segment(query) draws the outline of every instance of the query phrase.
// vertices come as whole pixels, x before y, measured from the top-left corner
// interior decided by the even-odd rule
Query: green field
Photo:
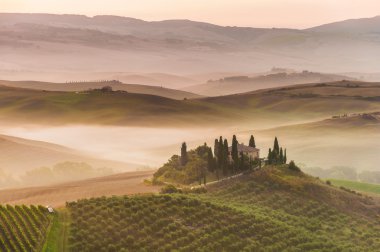
[[[54,218],[53,220],[45,241],[45,243],[42,250],[44,252],[56,252],[54,251],[64,252],[68,251],[68,236],[70,220],[69,215],[67,209],[60,209],[54,214]]]
[[[375,90],[380,90],[377,85],[373,88],[364,87],[355,88],[355,92],[361,96],[353,96],[350,92],[354,89],[344,86],[339,87],[327,86],[320,87],[313,84],[308,86],[297,86],[290,88],[281,88],[237,95],[189,100],[174,100],[158,96],[123,92],[104,92],[98,91],[68,92],[30,90],[0,86],[0,118],[6,120],[28,122],[37,120],[41,123],[59,124],[66,123],[109,124],[115,125],[166,126],[171,125],[194,126],[222,124],[232,125],[237,122],[242,123],[255,121],[256,125],[261,124],[265,125],[277,122],[296,122],[301,120],[328,117],[336,114],[375,111],[380,110],[380,106]]]
[[[47,209],[41,206],[34,206],[26,207],[25,205],[13,207],[13,206],[8,205],[6,206],[0,206],[0,250],[10,252],[23,251],[27,252],[34,251],[41,251],[43,245],[45,241],[47,232],[49,229],[53,217],[48,213]]]
[[[378,251],[380,244],[380,221],[378,217],[380,205],[371,198],[328,185],[322,181],[298,171],[290,170],[287,165],[267,167],[238,177],[220,182],[207,187],[207,192],[195,193],[154,194],[128,196],[120,196],[85,199],[67,203],[66,208],[58,209],[55,214],[49,215],[44,207],[14,207],[9,206],[0,208],[0,239],[1,251],[44,251],[48,252],[63,251],[190,251],[339,251]]]
[[[269,167],[238,178],[210,186],[207,193],[199,194],[174,194],[92,198],[72,202],[67,205],[71,218],[71,222],[68,245],[70,251],[230,251],[376,251],[380,245],[378,234],[380,230],[380,223],[377,217],[379,206],[375,207],[370,198],[350,193],[335,187],[329,186],[319,180],[299,172],[291,171],[285,166],[275,168]]]
[[[380,185],[378,184],[373,184],[360,182],[354,181],[343,180],[329,179],[329,182],[330,180],[332,184],[338,187],[343,187],[357,191],[370,193],[379,194],[380,194]]]

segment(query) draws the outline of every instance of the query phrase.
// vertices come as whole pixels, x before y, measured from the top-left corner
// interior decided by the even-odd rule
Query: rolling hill
[[[76,180],[88,177],[101,176],[112,172],[133,170],[141,166],[134,164],[102,159],[80,151],[49,143],[2,135],[0,135],[0,188],[4,188],[31,185],[43,185],[55,183],[59,181]],[[54,169],[51,171],[46,168],[57,166],[56,171],[60,177],[55,179]],[[82,175],[70,169],[81,169]]]
[[[227,77],[217,80],[211,80],[204,84],[191,86],[183,89],[184,90],[207,96],[218,96],[242,93],[244,93],[256,90],[277,87],[286,86],[294,84],[315,83],[330,82],[346,80],[353,80],[349,77],[340,75],[316,73],[305,71],[298,73],[288,73],[284,72],[278,73],[274,73],[252,77],[244,76],[237,76]]]
[[[230,125],[255,123],[255,128],[271,125],[275,126],[281,124],[329,117],[333,115],[347,113],[371,112],[380,110],[378,100],[380,96],[379,83],[371,83],[343,81],[341,82],[298,85],[286,87],[261,90],[243,94],[188,100],[174,100],[158,96],[128,93],[123,91],[109,92],[96,91],[74,92],[45,91],[5,87],[0,87],[0,118],[9,122],[18,122],[29,123],[38,118],[38,124],[86,124],[144,126],[183,126]]]
[[[275,65],[299,70],[308,69],[321,72],[379,72],[378,63],[380,45],[377,30],[372,27],[379,27],[379,18],[353,20],[344,22],[345,29],[337,29],[335,24],[328,24],[322,27],[304,30],[286,29],[269,29],[238,27],[226,27],[205,23],[186,20],[170,20],[151,22],[124,17],[108,16],[90,17],[79,15],[24,14],[0,13],[0,27],[1,52],[0,69],[7,79],[17,80],[24,79],[42,79],[37,76],[50,75],[50,81],[62,82],[82,72],[99,73],[99,69],[105,73],[122,73],[127,72],[144,73],[155,72],[179,75],[184,75],[215,72],[261,72]],[[335,31],[332,35],[328,30]]]
[[[100,89],[105,86],[110,86],[114,90],[120,90],[125,91],[130,93],[147,94],[159,96],[174,99],[180,100],[185,99],[200,98],[201,96],[189,92],[161,87],[152,86],[136,84],[125,84],[118,81],[79,82],[71,83],[54,83],[48,82],[26,81],[10,81],[0,80],[0,84],[5,86],[39,90],[54,91],[86,91],[92,89]]]
[[[372,194],[380,194],[380,185],[378,184],[374,184],[361,182],[344,180],[330,179],[329,181],[334,185],[336,186],[343,187],[361,192]]]
[[[143,183],[144,179],[152,178],[154,171],[138,171],[122,173],[94,178],[62,183],[55,183],[50,185],[18,188],[12,189],[2,189],[0,195],[0,201],[4,204],[18,205],[16,204],[50,205],[56,207],[64,207],[67,201],[73,201],[84,198],[118,195],[127,195],[143,193],[155,193],[159,191],[160,187],[156,186],[148,186]]]
[[[67,203],[67,209],[58,212],[58,216],[63,215],[68,216],[69,228],[57,225],[59,230],[53,233],[57,241],[65,243],[65,247],[78,251],[86,250],[93,251],[103,248],[112,251],[137,250],[144,249],[150,251],[176,249],[182,251],[270,251],[282,251],[286,250],[297,251],[376,251],[380,243],[377,233],[380,227],[378,217],[380,210],[378,199],[330,186],[321,181],[306,174],[289,170],[287,166],[279,166],[265,168],[243,176],[213,185],[207,186],[207,194],[169,194],[159,195],[155,194],[131,196],[120,196],[83,199]],[[58,233],[67,233],[66,238]]]
[[[308,29],[310,31],[317,32],[340,33],[347,33],[370,34],[375,34],[380,32],[379,23],[380,25],[380,16],[375,16],[377,17],[369,18],[353,19],[337,22],[332,23],[319,26]]]
[[[291,150],[291,156],[299,162],[307,166],[304,170],[318,168],[323,170],[328,168],[353,170],[358,172],[369,171],[378,171],[378,154],[380,150],[379,146],[374,139],[380,138],[380,121],[378,112],[373,113],[362,113],[350,115],[335,115],[336,118],[331,118],[319,121],[278,127],[255,132],[256,136],[264,141],[270,141],[274,135],[280,138],[282,142],[286,143],[288,150]],[[314,172],[310,171],[314,175],[324,177],[323,172],[316,171]],[[338,173],[336,178],[344,179],[344,176]],[[248,136],[251,132],[246,133]]]

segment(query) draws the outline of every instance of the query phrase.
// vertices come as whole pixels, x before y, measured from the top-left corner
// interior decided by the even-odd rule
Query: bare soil
[[[60,207],[64,206],[66,202],[86,198],[117,195],[124,195],[148,193],[157,193],[161,187],[155,186],[149,186],[144,184],[144,179],[150,178],[155,171],[151,170],[152,171],[143,171],[131,172],[96,178],[86,180],[47,186],[4,190],[0,191],[0,204],[32,204],[49,205],[55,207]]]

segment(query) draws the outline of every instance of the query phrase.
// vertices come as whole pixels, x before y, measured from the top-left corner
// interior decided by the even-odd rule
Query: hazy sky
[[[107,14],[133,17],[148,20],[179,19],[188,19],[209,22],[222,25],[227,25],[263,27],[278,27],[301,28],[309,27],[325,23],[352,18],[372,17],[380,14],[380,0],[0,0],[0,12],[47,13],[63,13],[93,15]]]

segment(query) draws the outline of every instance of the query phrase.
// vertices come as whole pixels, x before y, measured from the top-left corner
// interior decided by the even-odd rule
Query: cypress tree
[[[287,153],[285,152],[287,152],[285,148],[284,154],[284,158],[283,163],[286,164],[287,162]]]
[[[267,160],[268,158],[268,164],[271,164],[272,162],[272,152],[271,148],[269,148],[268,155]]]
[[[220,169],[222,169],[224,164],[225,155],[224,154],[224,150],[223,139],[221,135],[219,140],[218,147],[218,165]]]
[[[223,175],[227,175],[228,167],[229,167],[229,163],[228,146],[228,140],[226,139],[224,139],[223,150],[224,161],[223,165],[225,174]]]
[[[184,166],[186,165],[188,161],[187,152],[187,146],[185,142],[182,143],[181,151],[181,155],[180,162],[181,160],[181,165]]]
[[[253,135],[251,135],[249,142],[249,147],[251,147],[256,148],[255,139]]]
[[[233,134],[232,147],[231,153],[232,159],[234,163],[235,169],[238,165],[239,159],[238,154],[239,156],[238,151],[238,142],[235,134],[234,136]]]
[[[207,161],[208,167],[208,171],[213,172],[214,172],[215,168],[215,160],[213,156],[212,149],[210,148],[208,148]]]
[[[279,159],[278,163],[283,164],[284,163],[284,159],[283,150],[281,146],[280,151]]]
[[[278,141],[277,137],[275,137],[273,151],[277,154],[279,154],[280,150]]]
[[[214,146],[214,154],[215,158],[218,158],[218,153],[219,143],[218,139],[215,139]]]

